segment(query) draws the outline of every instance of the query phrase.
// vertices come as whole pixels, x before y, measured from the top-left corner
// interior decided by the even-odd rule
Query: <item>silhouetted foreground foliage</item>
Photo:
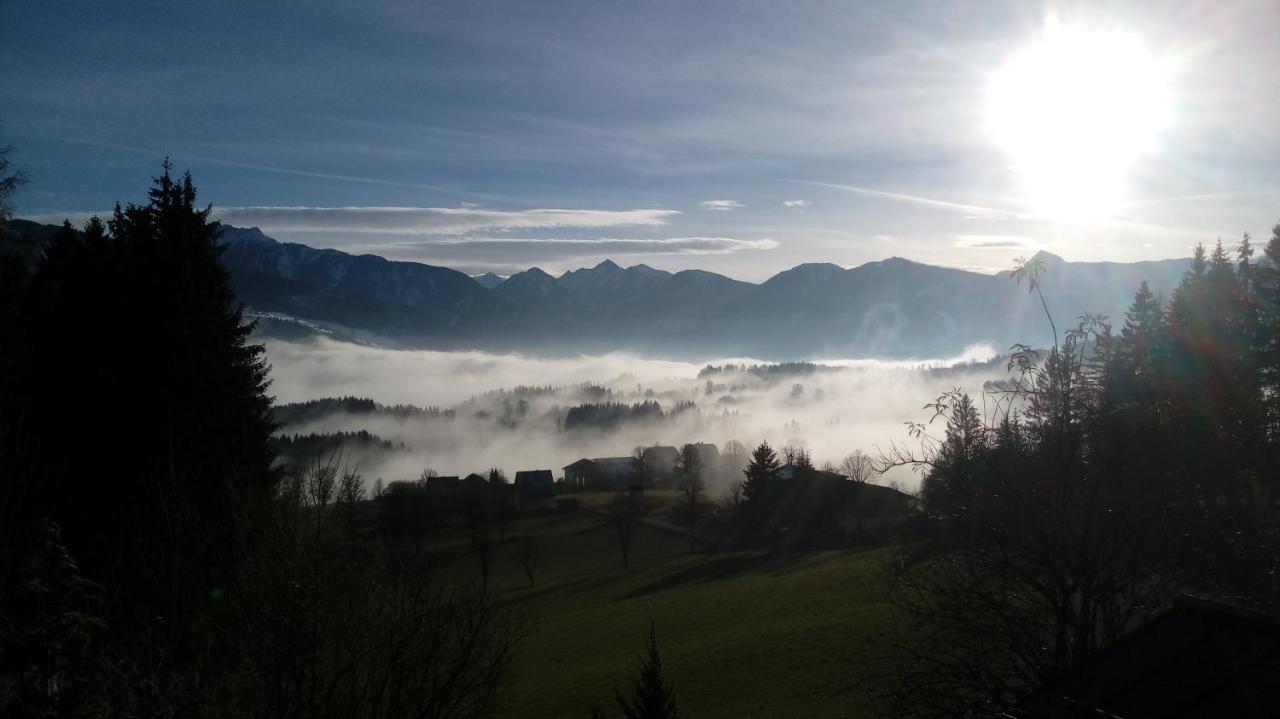
[[[680,715],[676,699],[674,682],[667,680],[661,655],[658,648],[656,626],[651,618],[644,662],[640,666],[629,693],[625,695],[615,690],[615,699],[621,719],[678,719]],[[597,710],[593,715],[593,719],[604,719],[605,714]]]
[[[360,495],[359,477],[319,466],[305,478],[281,485],[273,465],[272,424],[262,348],[245,343],[249,333],[219,260],[218,227],[198,205],[190,176],[175,180],[167,163],[143,206],[117,207],[108,224],[93,218],[81,232],[66,225],[33,272],[5,261],[0,289],[0,477],[0,716],[470,716],[482,709],[510,646],[505,619],[466,587],[433,582],[381,543],[361,541],[329,503],[335,498],[350,506]]]
[[[1280,231],[1277,227],[1263,264],[1253,265],[1247,237],[1234,267],[1219,243],[1210,256],[1200,247],[1191,268],[1165,307],[1143,284],[1117,336],[1102,317],[1084,317],[1043,359],[1028,347],[1015,347],[1011,381],[986,388],[985,414],[959,390],[942,397],[931,407],[947,422],[945,437],[934,440],[922,424],[914,427],[926,450],[922,454],[897,450],[886,461],[927,466],[921,497],[943,528],[937,538],[904,555],[892,570],[892,597],[906,618],[901,653],[892,665],[896,682],[881,687],[895,716],[980,716],[1009,707],[1030,689],[1063,674],[1161,609],[1179,592],[1194,591],[1272,608],[1280,598],[1277,583],[1280,391]]]

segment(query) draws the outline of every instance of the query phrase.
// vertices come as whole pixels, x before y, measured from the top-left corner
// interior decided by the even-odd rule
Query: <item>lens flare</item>
[[[1035,213],[1057,220],[1085,222],[1108,218],[1123,197],[1125,181],[1138,157],[1157,150],[1156,139],[1169,120],[1169,94],[1167,72],[1137,36],[1117,31],[1089,31],[1049,23],[1039,41],[1010,56],[991,81],[988,100],[988,128],[994,140],[1010,155],[1013,168],[1023,181],[1026,202]]]

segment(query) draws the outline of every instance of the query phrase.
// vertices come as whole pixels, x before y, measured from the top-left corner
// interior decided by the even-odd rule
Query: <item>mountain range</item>
[[[339,337],[394,346],[550,353],[597,353],[620,350],[670,357],[695,358],[746,356],[772,360],[839,358],[911,359],[955,356],[976,343],[1003,349],[1018,341],[1046,347],[1053,338],[1040,301],[1006,272],[992,275],[923,264],[896,257],[847,269],[827,263],[802,264],[755,284],[700,270],[668,272],[641,264],[623,268],[611,261],[553,276],[536,267],[504,278],[491,274],[472,277],[452,269],[275,241],[256,228],[223,227],[224,256],[237,294],[250,310],[269,316],[261,331],[296,338],[300,328],[321,328]],[[1060,330],[1086,311],[1121,318],[1141,280],[1167,296],[1188,266],[1186,259],[1123,263],[1080,263],[1042,252],[1033,257],[1044,265],[1039,287]],[[24,234],[47,231],[33,223],[21,223]]]

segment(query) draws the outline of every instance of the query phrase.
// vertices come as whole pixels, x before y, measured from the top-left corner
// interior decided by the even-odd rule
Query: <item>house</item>
[[[713,471],[718,468],[720,457],[719,451],[716,445],[708,443],[692,443],[695,453],[698,458],[699,464],[704,471]]]
[[[634,457],[628,456],[626,457],[606,457],[593,459],[595,476],[597,485],[612,489],[624,487],[633,482],[637,471],[637,462]]]
[[[545,509],[555,509],[556,505],[554,494],[554,478],[551,470],[547,469],[535,470],[516,471],[514,483],[517,505],[520,510]]]
[[[796,525],[810,531],[853,533],[888,531],[921,514],[919,500],[895,489],[874,484],[850,481],[842,474],[815,469],[805,472],[793,464],[786,464],[779,468],[776,476],[790,485],[787,514]]]
[[[654,445],[656,446],[646,447],[644,451],[644,456],[646,464],[646,471],[656,477],[669,475],[673,472],[677,462],[678,454],[677,447],[671,446]]]
[[[911,519],[921,516],[922,509],[918,499],[893,488],[862,482],[845,481],[839,521],[842,528],[848,532],[879,532],[893,529]]]
[[[435,476],[426,478],[426,487],[428,491],[440,494],[454,494],[460,491],[462,484],[457,476]]]
[[[1174,601],[1173,606],[1089,658],[1083,665],[1034,691],[1020,702],[1018,708],[1002,715],[1011,719],[1073,719],[1077,717],[1107,717],[1111,719],[1193,717],[1274,717],[1280,704],[1280,617],[1186,595]]]
[[[606,457],[590,459],[584,458],[564,467],[564,484],[577,488],[588,488],[602,490],[622,489],[632,483],[637,471],[637,463],[634,457]]]
[[[587,458],[583,458],[563,467],[565,485],[574,488],[585,488],[593,472],[595,464],[593,460]]]
[[[795,464],[787,463],[778,468],[776,475],[779,479],[786,480],[793,480],[800,470]],[[810,470],[814,476],[819,476],[831,480],[847,481],[847,477],[841,474],[815,469]]]

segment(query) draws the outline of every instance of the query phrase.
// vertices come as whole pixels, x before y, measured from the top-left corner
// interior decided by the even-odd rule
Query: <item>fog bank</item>
[[[656,360],[621,354],[553,359],[509,354],[384,349],[320,338],[303,342],[265,341],[277,404],[346,395],[370,398],[381,404],[440,408],[440,413],[326,414],[284,427],[287,434],[365,430],[407,447],[407,451],[357,458],[364,477],[390,480],[416,477],[426,467],[458,476],[496,466],[511,475],[520,469],[551,468],[559,478],[560,468],[581,457],[626,456],[635,445],[740,442],[750,447],[766,439],[776,448],[787,444],[804,445],[819,465],[859,450],[875,455],[878,448],[909,441],[903,422],[928,418],[922,406],[943,392],[958,386],[976,396],[986,381],[1006,376],[991,347],[973,346],[960,357],[908,362],[823,359],[818,367],[771,365],[772,369],[750,368],[767,364],[750,358],[718,358],[699,363]],[[568,408],[588,403],[635,403],[657,401],[664,415],[603,426],[564,426]],[[907,469],[883,478],[912,490],[919,480]],[[704,373],[708,364],[721,369]]]

